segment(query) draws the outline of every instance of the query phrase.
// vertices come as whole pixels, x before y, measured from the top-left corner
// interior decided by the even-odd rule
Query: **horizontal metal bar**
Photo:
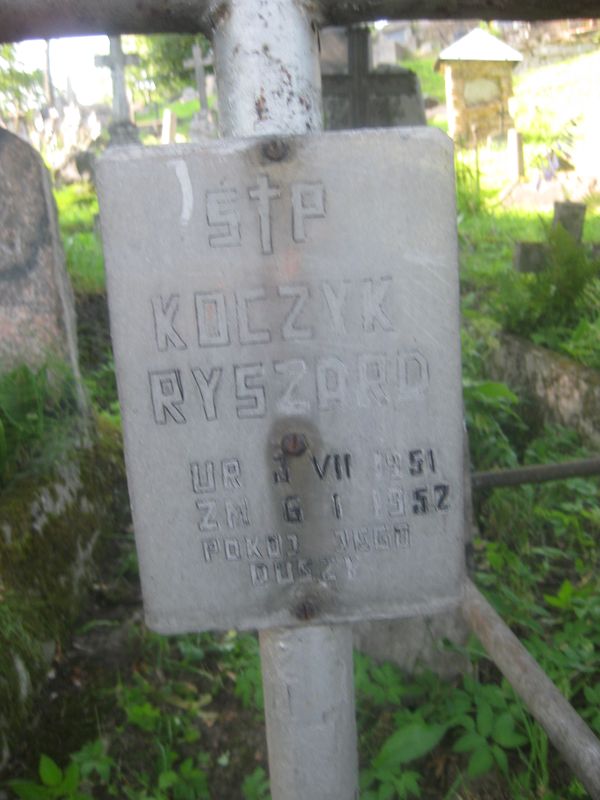
[[[597,0],[572,0],[567,4],[562,0],[499,0],[428,0],[321,0],[321,8],[327,23],[339,25],[381,19],[446,19],[451,18],[497,20],[543,20],[580,17],[591,18],[600,16],[600,11]]]
[[[210,33],[212,27],[208,14],[209,0],[99,0],[15,0],[0,0],[0,40],[4,42],[35,38],[50,38],[66,36],[101,34],[114,35],[124,33],[136,34],[151,33]]]
[[[466,581],[462,609],[467,623],[480,640],[487,652],[524,702],[533,716],[544,729],[555,747],[585,787],[594,800],[600,800],[600,743],[594,734],[471,581]]]
[[[562,480],[577,477],[600,475],[600,456],[586,459],[573,460],[559,463],[525,466],[511,469],[474,472],[471,477],[471,485],[474,490],[489,488],[516,486],[529,483],[540,483],[557,480]]]
[[[228,3],[217,0],[100,0],[0,0],[0,41],[4,42],[35,38],[96,34],[143,33],[173,32],[180,33],[204,33],[210,36],[214,21],[229,13]],[[459,18],[540,20],[583,17],[591,18],[600,16],[599,0],[572,0],[567,4],[562,0],[458,0],[322,0],[310,5],[314,12],[321,15],[324,24],[344,25],[381,19],[430,19]],[[296,0],[301,4],[308,4],[308,0]]]

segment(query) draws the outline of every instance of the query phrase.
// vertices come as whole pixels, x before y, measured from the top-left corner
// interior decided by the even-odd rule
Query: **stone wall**
[[[445,79],[449,134],[454,140],[473,141],[473,130],[480,140],[490,135],[507,132],[514,124],[509,113],[508,102],[513,93],[512,86],[512,62],[452,61],[443,65]]]
[[[575,429],[591,448],[600,448],[600,372],[582,366],[570,359],[511,335],[503,334],[500,340],[500,346],[494,353],[490,363],[492,376],[507,383],[515,389],[535,400],[545,421],[558,423]]]
[[[79,612],[86,588],[91,558],[103,534],[115,528],[123,508],[127,508],[124,471],[119,430],[105,423],[93,443],[74,440],[67,444],[52,464],[16,479],[0,494],[0,769],[8,758],[35,706],[36,693],[43,683],[55,653],[67,636]]]

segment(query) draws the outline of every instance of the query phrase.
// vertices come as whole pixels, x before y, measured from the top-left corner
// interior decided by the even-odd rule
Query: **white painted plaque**
[[[288,138],[269,146],[263,139],[199,145],[113,149],[103,157],[98,171],[112,333],[124,427],[127,468],[148,626],[161,632],[274,626],[402,616],[445,608],[458,601],[463,573],[462,423],[456,230],[451,142],[440,131],[424,129],[334,133]]]

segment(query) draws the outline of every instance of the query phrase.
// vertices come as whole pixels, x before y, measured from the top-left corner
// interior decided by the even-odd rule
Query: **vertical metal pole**
[[[220,124],[223,136],[238,137],[284,133],[305,133],[322,129],[321,84],[317,35],[309,9],[309,3],[302,0],[234,0],[217,7],[213,17],[214,24],[213,43],[216,76],[219,93]]]
[[[297,629],[274,629],[261,632],[260,639],[272,799],[277,800],[353,800],[358,799],[357,754],[352,654],[352,635],[350,626],[316,626]]]
[[[298,629],[274,629],[261,632],[260,637],[272,800],[355,800],[358,796],[358,770],[352,658],[352,634],[350,626],[308,626]],[[223,135],[233,137],[292,133],[301,134],[320,130],[322,126],[321,86],[316,27],[311,16],[311,5],[303,0],[234,0],[227,4],[215,6],[213,44],[220,103],[220,123]]]

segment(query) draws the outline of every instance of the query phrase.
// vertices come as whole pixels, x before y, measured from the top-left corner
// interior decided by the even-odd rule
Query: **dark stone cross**
[[[134,54],[125,54],[122,49],[120,36],[110,36],[109,40],[110,44],[110,56],[96,56],[95,63],[97,67],[108,67],[111,71],[113,94],[113,118],[109,128],[111,144],[118,144],[139,143],[139,138],[137,128],[132,122],[126,89],[125,76],[125,66],[139,63],[139,57]]]
[[[419,125],[426,124],[425,111],[417,77],[412,71],[398,67],[373,71],[370,67],[369,46],[369,29],[361,27],[347,28],[347,74],[341,74],[341,70],[329,75],[323,68],[322,83],[325,128],[334,129]],[[327,52],[328,42],[325,34],[321,59],[324,68],[327,61],[332,65]]]

